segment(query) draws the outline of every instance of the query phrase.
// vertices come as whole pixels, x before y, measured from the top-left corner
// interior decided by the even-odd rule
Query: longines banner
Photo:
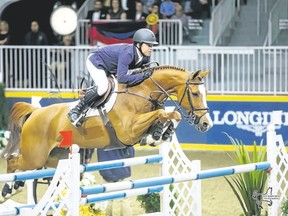
[[[253,145],[254,141],[259,145],[262,141],[264,146],[266,143],[266,133],[268,124],[271,123],[272,117],[272,112],[281,110],[282,112],[281,118],[282,122],[282,125],[276,125],[276,133],[282,134],[285,144],[288,144],[288,96],[210,96],[208,99],[208,105],[210,109],[210,113],[214,126],[207,132],[203,133],[199,132],[193,127],[182,121],[177,130],[177,138],[181,144],[191,144],[191,147],[185,145],[186,148],[213,149],[222,149],[224,150],[231,149],[232,146],[227,134],[236,139],[243,142],[246,145]],[[172,105],[171,101],[168,105]]]
[[[288,96],[241,96],[229,95],[218,96],[208,96],[208,105],[210,110],[210,114],[213,121],[214,125],[208,132],[203,133],[196,130],[194,126],[191,126],[183,120],[179,125],[177,129],[177,137],[182,146],[186,149],[224,150],[233,150],[233,147],[227,135],[227,134],[236,139],[243,142],[246,145],[253,145],[254,142],[259,145],[262,141],[264,146],[266,143],[266,139],[267,125],[271,122],[272,116],[272,112],[280,110],[282,111],[282,117],[281,115],[282,125],[276,125],[276,132],[282,134],[285,144],[288,145]],[[55,103],[71,101],[73,99],[66,97],[65,99],[61,98],[46,98],[42,93],[41,97],[43,97],[40,102],[41,106],[46,106]],[[6,94],[11,106],[15,101],[25,101],[30,103],[31,99],[27,96],[23,96],[18,97],[14,94]],[[166,106],[173,106],[172,101],[167,101]]]

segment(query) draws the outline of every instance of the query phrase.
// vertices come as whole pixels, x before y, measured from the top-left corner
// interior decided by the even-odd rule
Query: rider
[[[95,101],[105,94],[108,89],[108,81],[107,74],[113,74],[117,76],[118,83],[126,84],[130,86],[135,86],[151,76],[152,71],[148,69],[144,73],[134,74],[129,74],[131,69],[139,68],[150,61],[150,58],[154,45],[159,45],[153,32],[145,27],[136,31],[133,36],[133,44],[119,44],[109,45],[94,49],[89,55],[86,61],[86,66],[95,84],[95,86],[88,90],[85,95],[73,109],[68,113],[68,117],[73,125],[79,126],[79,122],[80,116],[84,109],[91,105]]]

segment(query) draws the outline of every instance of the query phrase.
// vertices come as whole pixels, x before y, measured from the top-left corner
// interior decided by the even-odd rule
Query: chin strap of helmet
[[[142,43],[137,43],[139,44],[139,48],[138,49],[137,44],[135,45],[138,50],[139,50],[142,55],[143,56],[147,56],[142,52],[141,47],[143,45],[143,41]]]

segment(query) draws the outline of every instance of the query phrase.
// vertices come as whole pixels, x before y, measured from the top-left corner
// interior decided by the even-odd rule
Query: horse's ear
[[[205,71],[203,71],[200,73],[200,77],[203,78],[211,71],[209,69]]]
[[[199,69],[195,71],[192,76],[192,80],[194,80],[197,76],[198,78],[198,76],[201,71],[200,69]]]

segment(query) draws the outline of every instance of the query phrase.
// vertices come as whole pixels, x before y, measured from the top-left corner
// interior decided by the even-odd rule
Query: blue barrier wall
[[[266,145],[266,137],[267,125],[271,122],[272,116],[272,111],[278,110],[282,110],[282,125],[276,125],[276,132],[283,135],[284,143],[288,143],[288,97],[266,96],[212,96],[208,98],[208,105],[210,109],[210,114],[214,125],[212,129],[205,133],[198,132],[194,127],[189,126],[186,122],[182,121],[177,130],[177,136],[180,143],[195,145],[191,148],[212,149],[225,149],[223,150],[231,149],[231,143],[225,132],[235,139],[241,140],[246,145],[253,145],[254,140],[258,144],[262,142]]]
[[[185,149],[227,150],[233,149],[230,141],[225,133],[226,133],[236,139],[240,140],[246,145],[253,145],[254,140],[258,145],[262,140],[265,145],[266,143],[266,136],[267,126],[271,121],[272,110],[282,110],[282,125],[276,126],[276,131],[283,135],[284,143],[288,143],[288,96],[258,96],[220,95],[222,96],[214,95],[208,97],[208,105],[210,109],[210,114],[214,124],[213,128],[206,133],[202,133],[196,130],[194,126],[191,126],[183,120],[179,125],[177,131],[177,136],[179,141]],[[58,94],[51,97],[51,93],[28,93],[20,95],[16,93],[6,93],[10,108],[16,101],[23,101],[31,103],[31,96],[34,95],[43,97],[40,102],[43,107],[54,103],[74,101],[75,99],[75,94]],[[165,105],[169,107],[173,105],[172,101],[167,101]]]

